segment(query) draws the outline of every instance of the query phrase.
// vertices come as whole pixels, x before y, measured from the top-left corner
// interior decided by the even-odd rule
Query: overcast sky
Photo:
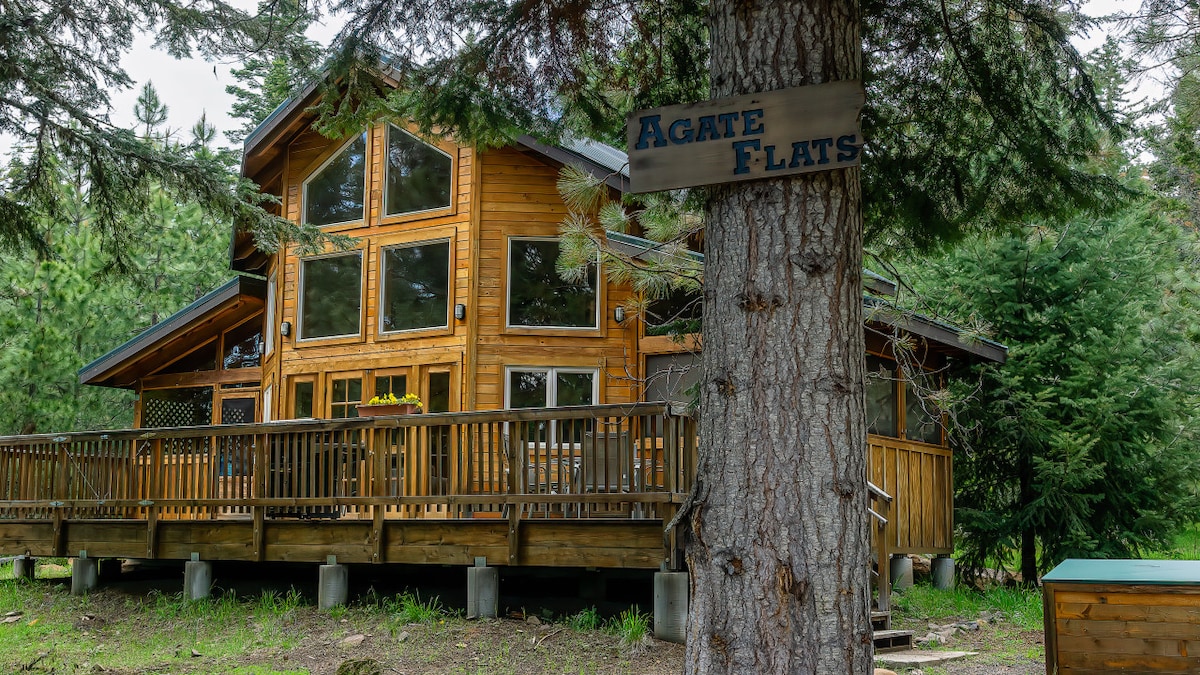
[[[199,59],[176,60],[152,48],[153,38],[143,35],[123,62],[128,72],[137,85],[130,90],[110,93],[112,103],[111,120],[119,126],[133,126],[133,107],[143,82],[152,81],[162,100],[169,108],[168,127],[177,131],[187,140],[190,129],[203,113],[207,113],[209,122],[218,128],[217,141],[223,144],[227,143],[223,131],[240,126],[227,115],[233,100],[224,88],[234,82],[229,70],[235,63],[211,63]],[[1090,0],[1084,10],[1095,17],[1135,8],[1139,0]],[[341,27],[336,17],[326,17],[325,22],[311,25],[308,36],[326,46]],[[1105,38],[1104,31],[1094,31],[1091,35],[1077,39],[1077,46],[1085,52],[1099,45]],[[1163,88],[1148,78],[1139,84],[1145,94],[1157,96]],[[0,137],[0,154],[7,154],[7,143]]]

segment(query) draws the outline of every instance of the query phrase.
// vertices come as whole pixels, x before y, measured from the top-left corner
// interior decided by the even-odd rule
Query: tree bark
[[[861,262],[862,224],[858,168],[721,186],[711,189],[707,210],[700,457],[687,554],[693,584],[685,673],[765,673],[858,674],[872,672],[869,593]],[[710,12],[712,96],[719,97],[841,80],[861,80],[861,44],[856,0],[811,0],[789,2],[712,0]]]

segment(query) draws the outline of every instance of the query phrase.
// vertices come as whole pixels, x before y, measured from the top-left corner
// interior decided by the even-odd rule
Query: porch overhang
[[[263,309],[266,296],[266,285],[263,280],[245,276],[237,276],[159,323],[146,329],[140,334],[80,369],[79,378],[82,384],[130,389],[135,387],[138,380],[182,356],[216,336],[223,330],[242,321]]]

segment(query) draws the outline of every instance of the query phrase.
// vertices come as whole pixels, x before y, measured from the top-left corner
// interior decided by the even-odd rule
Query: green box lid
[[[1200,585],[1200,561],[1192,560],[1087,559],[1067,559],[1042,578],[1043,583],[1070,582],[1181,585]]]

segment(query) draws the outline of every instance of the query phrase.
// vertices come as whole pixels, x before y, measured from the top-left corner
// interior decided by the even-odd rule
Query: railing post
[[[372,471],[370,497],[384,497],[387,493],[385,477],[385,458],[387,453],[386,430],[374,426],[364,434],[369,440],[369,456],[372,460]],[[374,502],[372,506],[372,541],[373,545],[372,562],[381,563],[384,559],[384,513],[386,506],[380,502]]]
[[[266,507],[260,502],[268,497],[268,482],[271,470],[269,461],[271,434],[263,433],[254,446],[254,459],[252,469],[252,482],[251,493],[256,503],[252,507],[253,535],[253,548],[255,561],[264,561],[265,521],[265,513]]]
[[[55,484],[52,490],[52,503],[53,533],[53,548],[56,556],[64,556],[65,549],[63,521],[65,517],[65,503],[68,497],[69,485],[68,447],[66,442],[60,442],[58,446],[55,463]]]
[[[156,555],[157,543],[157,524],[160,507],[157,502],[162,492],[162,471],[163,455],[161,438],[154,438],[151,443],[151,456],[149,470],[149,479],[150,489],[147,498],[147,558],[154,559]]]

